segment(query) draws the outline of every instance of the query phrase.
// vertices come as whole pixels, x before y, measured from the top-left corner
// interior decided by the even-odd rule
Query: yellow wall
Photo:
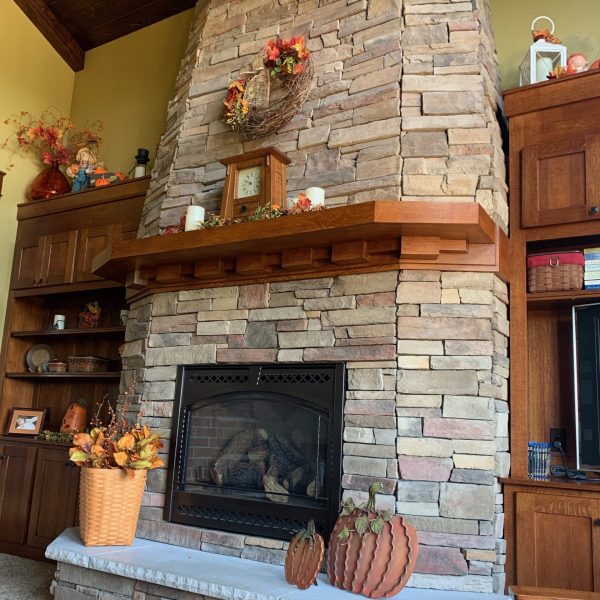
[[[530,30],[531,21],[538,15],[546,15],[552,18],[556,25],[555,35],[565,43],[573,34],[587,34],[599,49],[596,56],[588,56],[588,61],[600,57],[600,30],[598,26],[600,18],[600,0],[594,0],[531,0],[521,1],[511,0],[490,0],[494,31],[501,69],[503,89],[510,89],[519,85],[518,68],[532,40]],[[567,45],[568,52],[581,49]]]
[[[1,59],[0,80],[0,140],[5,140],[15,130],[2,122],[10,115],[25,109],[37,115],[49,106],[56,106],[64,115],[69,115],[74,78],[74,74],[12,0],[0,0],[0,53]],[[14,156],[14,166],[4,179],[3,196],[0,200],[0,326],[3,326],[16,229],[16,205],[24,200],[24,195],[27,185],[40,169],[40,165],[32,155]],[[6,171],[11,161],[11,151],[0,149],[0,170]]]
[[[100,158],[110,170],[119,169],[126,173],[132,167],[138,146],[149,149],[153,160],[158,142],[165,126],[167,104],[174,94],[176,76],[186,47],[193,10],[189,10],[87,52],[84,70],[76,74],[72,103],[71,118],[79,125],[99,119],[104,121],[103,142],[100,151]]]

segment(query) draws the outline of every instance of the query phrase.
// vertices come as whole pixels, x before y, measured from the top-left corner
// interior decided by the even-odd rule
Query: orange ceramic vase
[[[67,193],[71,191],[71,185],[65,176],[60,170],[57,165],[51,165],[42,170],[34,179],[31,183],[27,191],[26,197],[30,200],[48,199],[54,196]]]

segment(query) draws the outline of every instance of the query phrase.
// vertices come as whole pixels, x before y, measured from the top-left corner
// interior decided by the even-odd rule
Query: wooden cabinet
[[[114,398],[118,395],[121,365],[119,351],[126,330],[119,322],[119,311],[127,307],[124,285],[96,277],[91,271],[91,263],[96,253],[123,236],[135,236],[148,183],[146,178],[84,192],[20,204],[17,213],[18,224],[12,275],[0,359],[0,431],[5,431],[8,412],[14,406],[48,409],[45,429],[58,430],[67,406],[78,399],[87,399],[89,418],[103,397]],[[0,551],[42,559],[46,545],[66,528],[76,524],[79,469],[69,465],[67,447],[34,440],[0,436],[0,454],[8,457],[0,460]],[[72,373],[30,373],[25,363],[26,352],[36,344],[48,344],[57,359],[66,362],[68,356],[101,356],[111,359],[107,372],[82,374]],[[78,329],[78,315],[84,305],[91,301],[98,301],[102,311],[99,327],[92,329]],[[66,315],[65,329],[58,331],[51,329],[54,314]]]
[[[597,175],[600,171],[600,133],[589,135],[571,136],[565,139],[551,139],[543,143],[525,146],[522,151],[522,227],[530,227],[584,221],[590,219],[600,219],[600,179]]]
[[[29,509],[36,453],[38,449],[18,444],[0,443],[0,541],[18,544],[22,544],[26,541],[29,516]]]
[[[35,240],[21,242],[16,246],[13,273],[12,289],[18,289],[52,285],[68,284],[73,282],[78,233],[77,231],[67,231],[41,236]]]
[[[40,448],[37,459],[33,488],[31,510],[27,541],[30,546],[45,548],[54,539],[67,528],[75,525],[77,521],[77,508],[79,477],[79,468],[69,460],[66,448],[56,449]]]
[[[509,118],[510,228],[511,246],[510,271],[510,434],[511,476],[503,481],[507,547],[506,584],[600,592],[600,527],[595,524],[600,517],[600,486],[561,478],[546,482],[528,480],[528,441],[550,441],[550,429],[564,430],[566,434],[566,453],[570,468],[576,463],[576,436],[573,365],[572,306],[600,302],[600,290],[578,290],[559,292],[527,293],[526,259],[529,254],[600,247],[600,70],[505,92],[505,112]],[[553,463],[563,464],[557,452]]]

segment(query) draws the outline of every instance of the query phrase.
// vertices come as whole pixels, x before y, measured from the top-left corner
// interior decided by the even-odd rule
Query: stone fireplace
[[[178,369],[210,366],[297,365],[299,369],[327,363],[341,363],[347,374],[343,405],[341,494],[361,501],[374,480],[384,483],[378,504],[407,516],[418,530],[421,547],[418,564],[410,583],[413,587],[489,592],[504,588],[503,496],[498,479],[509,474],[508,431],[507,286],[494,269],[448,270],[432,265],[308,278],[208,287],[195,285],[143,296],[132,303],[123,358],[123,385],[136,381],[140,406],[152,426],[160,428],[171,445],[178,444]],[[293,160],[288,169],[288,193],[291,197],[313,184],[326,188],[328,206],[352,204],[373,200],[479,203],[506,232],[507,214],[504,160],[496,113],[499,94],[494,45],[486,0],[211,0],[198,6],[144,208],[139,238],[152,237],[176,222],[191,202],[218,211],[225,171],[218,159],[263,146],[276,146]],[[220,120],[226,86],[271,37],[305,34],[314,59],[316,84],[302,111],[279,134],[245,142]],[[171,522],[164,518],[174,491],[175,465],[150,473],[138,533],[141,538],[281,565],[286,548],[281,536]]]

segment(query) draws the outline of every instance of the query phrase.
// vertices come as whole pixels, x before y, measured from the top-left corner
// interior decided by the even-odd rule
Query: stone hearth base
[[[319,577],[319,585],[302,592],[286,583],[282,567],[238,558],[182,548],[136,538],[133,547],[85,547],[81,542],[77,529],[68,529],[47,548],[46,556],[58,563],[54,584],[54,600],[90,600],[95,597],[104,600],[320,600],[348,600],[359,597],[329,585],[324,574]],[[393,598],[408,600],[507,600],[504,595],[429,590],[407,588]]]

